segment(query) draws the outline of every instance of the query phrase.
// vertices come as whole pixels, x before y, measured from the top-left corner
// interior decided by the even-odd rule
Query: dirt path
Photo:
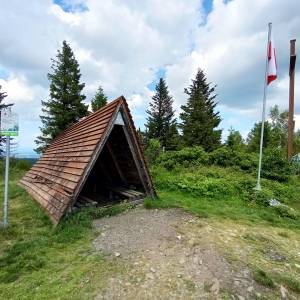
[[[254,282],[248,269],[243,266],[233,265],[226,260],[223,252],[218,249],[217,244],[211,242],[211,238],[215,233],[212,227],[204,223],[201,219],[176,209],[164,210],[149,210],[138,208],[114,217],[95,220],[94,225],[99,235],[94,241],[95,248],[112,260],[118,260],[124,264],[124,272],[109,279],[108,287],[98,295],[96,299],[235,299],[241,300],[257,298],[263,293],[262,288]]]

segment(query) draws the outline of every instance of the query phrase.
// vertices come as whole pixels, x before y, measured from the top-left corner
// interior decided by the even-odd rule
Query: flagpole
[[[268,50],[271,34],[272,27],[272,23],[269,23],[268,26],[268,33],[267,52],[266,56],[265,73],[265,80],[264,85],[263,102],[262,118],[261,131],[260,146],[259,159],[259,163],[257,179],[257,184],[255,188],[255,189],[259,191],[261,190],[261,186],[260,182],[261,178],[262,156],[263,146],[264,130],[265,116],[266,106],[267,86],[268,63]]]

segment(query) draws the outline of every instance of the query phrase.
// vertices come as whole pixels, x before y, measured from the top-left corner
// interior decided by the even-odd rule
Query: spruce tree
[[[147,119],[146,129],[147,135],[147,140],[154,139],[158,139],[162,147],[168,147],[168,145],[170,134],[170,130],[174,131],[174,127],[177,121],[174,119],[173,100],[169,93],[168,88],[163,78],[161,78],[156,86],[156,93],[152,98],[152,102],[150,102],[150,108],[145,112],[149,115]]]
[[[244,148],[244,142],[242,136],[239,131],[235,130],[231,127],[229,130],[229,133],[226,142],[226,144],[230,149],[235,150],[240,150]]]
[[[211,87],[206,78],[204,72],[199,68],[196,76],[191,85],[183,91],[188,95],[188,100],[186,105],[181,106],[182,112],[180,115],[182,122],[180,126],[182,130],[184,145],[189,146],[198,145],[203,147],[206,151],[212,151],[220,145],[221,135],[221,130],[216,129],[220,123],[221,120],[218,112],[214,111],[217,104],[215,100],[216,96],[215,91],[215,86]]]
[[[248,151],[253,152],[258,152],[260,147],[261,130],[262,124],[260,121],[259,123],[255,123],[254,126],[249,133],[247,139],[247,147]],[[263,148],[265,149],[271,146],[272,144],[272,129],[271,125],[267,120],[264,124],[264,133]]]
[[[105,95],[102,87],[100,85],[94,97],[91,102],[91,103],[92,112],[94,112],[101,108],[107,104],[107,99],[106,95]]]
[[[35,141],[38,146],[36,149],[37,153],[43,152],[50,142],[68,127],[88,114],[88,106],[83,103],[85,97],[82,93],[85,84],[80,82],[81,75],[80,72],[79,65],[69,44],[65,41],[63,41],[62,49],[57,51],[56,59],[52,59],[52,73],[48,73],[48,78],[50,82],[50,90],[49,99],[45,101],[42,101],[42,111],[44,114],[40,116],[42,124],[41,130],[41,134]]]
[[[0,84],[0,125],[1,123],[1,113],[2,109],[4,109],[9,106],[5,104],[4,105],[3,101],[7,96],[8,95],[4,92],[1,92],[1,90],[2,86]],[[0,158],[2,158],[4,153],[4,145],[6,141],[6,138],[0,135]]]

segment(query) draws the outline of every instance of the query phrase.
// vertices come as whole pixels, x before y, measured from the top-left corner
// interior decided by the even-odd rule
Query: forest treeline
[[[140,140],[145,149],[156,147],[163,151],[178,150],[188,147],[201,146],[205,151],[210,152],[224,146],[236,150],[251,153],[258,153],[260,137],[261,124],[256,122],[246,138],[242,137],[241,133],[233,128],[229,130],[226,140],[222,142],[222,131],[220,127],[221,117],[216,105],[221,101],[216,92],[216,86],[211,84],[207,79],[203,70],[199,69],[190,84],[184,91],[187,99],[186,104],[182,105],[179,118],[175,118],[175,111],[173,107],[173,98],[169,91],[165,78],[160,78],[156,86],[154,96],[149,101],[149,105],[146,111],[147,117],[144,130],[138,129]],[[35,151],[39,153],[43,152],[52,140],[68,127],[90,113],[88,107],[84,101],[86,97],[83,93],[84,84],[81,79],[80,67],[70,46],[67,42],[63,41],[62,48],[57,51],[56,57],[52,59],[51,70],[47,75],[50,83],[48,99],[42,100],[41,133],[36,140],[37,147]],[[268,120],[264,128],[264,149],[275,149],[280,151],[285,157],[287,149],[287,133],[288,111],[280,111],[276,104],[270,111]],[[97,92],[91,100],[91,107],[92,113],[108,103],[108,99],[100,84]],[[300,129],[295,133],[294,144],[295,153],[300,153]],[[0,91],[0,105],[5,107],[4,100],[6,94]]]

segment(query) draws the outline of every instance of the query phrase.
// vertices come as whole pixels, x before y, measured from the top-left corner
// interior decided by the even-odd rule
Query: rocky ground
[[[240,249],[241,245],[236,245],[235,254],[241,253],[241,260],[233,262],[228,246],[237,236],[244,233],[237,227],[223,232],[221,228],[215,227],[205,220],[176,209],[162,210],[147,210],[141,207],[117,216],[95,220],[94,225],[99,235],[94,241],[94,247],[108,258],[106,259],[116,260],[124,264],[124,271],[110,278],[106,289],[97,295],[96,299],[240,299],[252,299],[259,298],[269,292],[253,280],[251,272],[243,261],[242,256],[247,253],[247,249]]]

